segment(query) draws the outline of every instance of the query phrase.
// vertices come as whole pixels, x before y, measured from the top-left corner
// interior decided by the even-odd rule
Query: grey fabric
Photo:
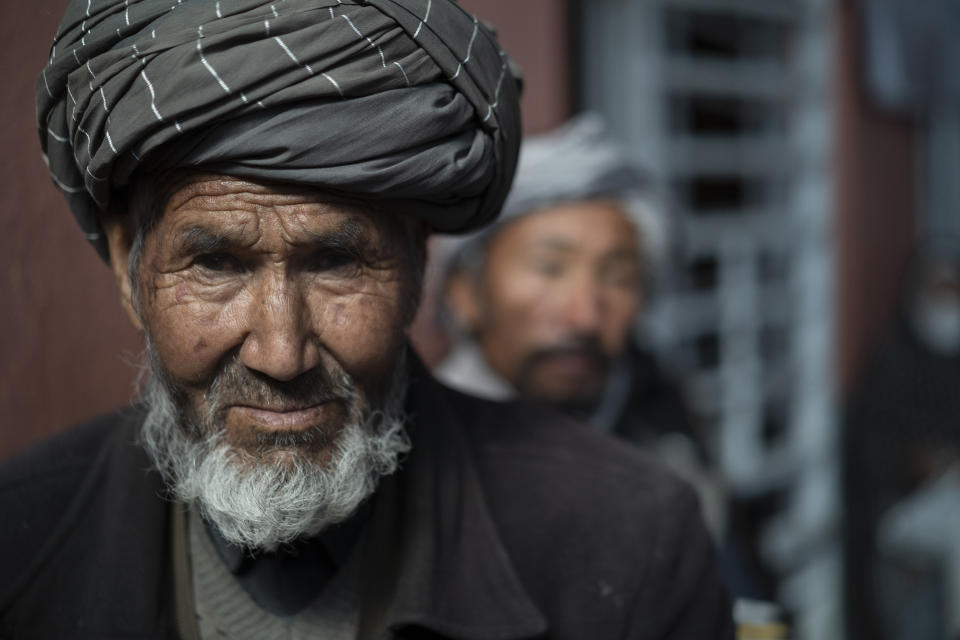
[[[290,616],[301,610],[327,586],[340,568],[346,565],[359,540],[363,536],[370,513],[370,502],[364,502],[349,518],[325,529],[317,536],[296,540],[274,551],[251,553],[225,540],[214,524],[203,520],[207,533],[220,559],[244,590],[260,607],[277,616]]]
[[[527,139],[523,144],[517,176],[503,209],[502,220],[561,203],[583,201],[599,198],[621,199],[641,194],[650,187],[649,178],[628,159],[624,151],[613,139],[599,115],[588,112],[576,117],[551,132]]]
[[[651,270],[659,268],[665,257],[669,233],[665,199],[646,174],[635,165],[612,137],[601,117],[595,113],[585,112],[573,118],[555,130],[525,139],[521,147],[516,177],[496,225],[459,237],[443,238],[437,245],[437,252],[445,274],[482,254],[487,241],[503,226],[520,217],[562,204],[605,199],[619,201],[639,232],[643,256]]]
[[[437,230],[461,233],[495,218],[512,180],[520,134],[517,84],[492,32],[450,0],[72,0],[37,83],[39,135],[52,178],[64,194],[88,238],[106,258],[106,246],[95,215],[139,168],[198,167],[245,178],[297,183],[341,194],[387,200],[388,210],[420,217]]]
[[[864,62],[862,68],[867,88],[882,107],[922,113],[934,109],[956,109],[960,104],[960,76],[957,72],[960,61],[960,43],[956,36],[960,27],[960,5],[954,0],[929,0],[919,3],[896,0],[859,0],[860,19],[863,31]]]
[[[434,375],[445,384],[461,392],[478,397],[498,401],[503,401],[513,398],[517,393],[511,384],[493,370],[485,358],[477,341],[464,339],[457,342],[449,353],[433,370]]]

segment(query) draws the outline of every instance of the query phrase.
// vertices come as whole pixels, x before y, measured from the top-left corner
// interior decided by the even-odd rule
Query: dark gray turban
[[[346,195],[389,200],[391,210],[423,219],[438,231],[462,232],[477,228],[496,217],[512,180],[520,137],[518,86],[492,33],[450,0],[72,0],[51,49],[50,61],[38,80],[38,120],[41,142],[54,183],[62,190],[86,235],[104,258],[108,254],[96,212],[109,207],[112,193],[125,186],[134,171],[194,167],[244,178],[291,182]]]

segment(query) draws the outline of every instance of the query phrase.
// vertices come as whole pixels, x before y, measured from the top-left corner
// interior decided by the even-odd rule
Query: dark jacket
[[[612,431],[620,437],[639,445],[654,448],[657,439],[667,434],[680,434],[688,438],[702,463],[706,462],[704,437],[688,407],[680,387],[660,366],[651,352],[631,345],[623,356],[629,367],[629,389],[625,403],[612,424]]]
[[[848,637],[852,640],[885,640],[942,637],[946,607],[944,564],[931,558],[924,549],[914,553],[883,551],[878,539],[884,515],[916,495],[958,461],[960,453],[960,397],[957,393],[957,381],[960,377],[960,356],[937,353],[922,343],[906,314],[910,313],[903,302],[900,316],[887,337],[874,348],[846,406],[843,454],[844,466],[845,609]]]
[[[411,386],[411,436],[415,446],[400,472],[391,479],[397,499],[396,597],[389,610],[390,638],[733,638],[729,600],[718,576],[713,545],[704,528],[692,490],[641,456],[603,435],[530,406],[486,402],[447,390],[421,372]],[[168,510],[161,481],[133,437],[142,414],[129,409],[79,426],[6,462],[0,470],[0,637],[17,639],[172,638]]]

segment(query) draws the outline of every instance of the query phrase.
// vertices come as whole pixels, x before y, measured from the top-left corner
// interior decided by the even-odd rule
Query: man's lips
[[[228,418],[252,425],[262,430],[279,432],[284,431],[301,431],[328,422],[337,412],[336,401],[328,401],[304,408],[288,409],[279,409],[237,405],[230,407],[227,412]]]

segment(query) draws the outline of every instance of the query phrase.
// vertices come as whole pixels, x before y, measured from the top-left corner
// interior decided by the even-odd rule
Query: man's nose
[[[602,311],[602,303],[599,288],[591,278],[581,277],[570,282],[566,294],[561,301],[561,316],[566,329],[575,331],[579,333],[591,333],[597,330],[600,323]]]
[[[239,356],[244,365],[280,381],[291,380],[320,364],[320,355],[309,308],[303,292],[284,273],[271,273],[253,288],[249,309],[248,331],[240,350]]]

